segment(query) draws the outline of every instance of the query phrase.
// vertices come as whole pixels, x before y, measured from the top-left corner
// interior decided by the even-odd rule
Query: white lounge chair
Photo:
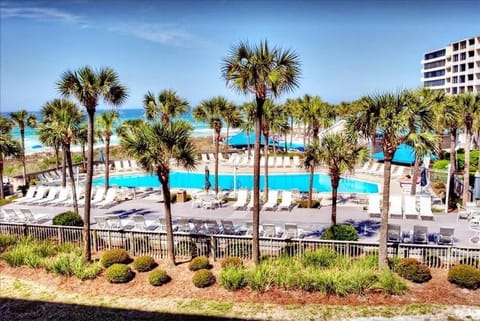
[[[296,238],[300,238],[304,237],[303,232],[300,230],[298,228],[296,223],[285,223],[284,228],[284,232],[283,237],[286,238],[294,239]]]
[[[366,161],[362,167],[355,170],[355,172],[359,173],[363,173],[367,172],[369,167],[370,167],[371,164],[368,160],[367,163]]]
[[[276,156],[275,159],[275,167],[279,168],[282,167],[283,167],[283,161],[281,156]]]
[[[203,162],[206,163],[210,163],[210,159],[209,161],[207,154],[202,153],[201,156]]]
[[[42,199],[35,201],[34,201],[29,204],[42,205],[46,205],[50,203],[55,200],[56,197],[58,192],[59,192],[59,188],[55,187],[50,187],[50,188],[46,197]]]
[[[286,209],[290,211],[292,206],[293,206],[292,193],[291,191],[282,191],[282,200],[278,207],[279,211],[280,210]]]
[[[380,165],[375,172],[372,172],[372,174],[378,176],[383,176],[384,174],[384,172],[385,164],[384,163],[380,164]]]
[[[206,221],[205,219],[204,226],[205,224],[207,234],[213,235],[217,234],[220,234],[220,229],[218,224],[216,220],[211,219],[207,219]]]
[[[424,226],[414,225],[413,239],[413,243],[417,243],[426,244],[428,243],[428,227]]]
[[[275,158],[271,156],[269,157],[268,158],[267,165],[272,168],[273,167],[275,166]]]
[[[262,209],[265,210],[275,210],[278,204],[278,191],[276,190],[269,190],[268,194],[268,198],[267,202],[263,205]]]
[[[32,213],[30,209],[23,208],[19,210],[25,218],[26,222],[31,223],[38,223],[41,221],[42,217],[46,217],[46,214],[41,214],[37,216]]]
[[[290,157],[286,156],[283,156],[283,166],[284,168],[289,167],[291,167],[291,164]]]
[[[401,242],[401,229],[400,225],[396,224],[388,224],[387,229],[387,241],[390,242]]]
[[[130,164],[129,160],[122,160],[121,163],[122,161],[122,166],[124,171],[131,171],[132,169],[130,165]]]
[[[107,221],[107,217],[105,216],[95,216],[93,217],[96,223],[96,227],[101,228],[109,228],[108,222]]]
[[[95,194],[91,202],[90,203],[91,206],[95,206],[95,204],[102,202],[104,198],[105,194],[105,188],[102,186],[98,187],[97,188]]]
[[[14,209],[10,209],[6,208],[2,210],[4,211],[4,213],[8,216],[7,220],[9,221],[16,222],[26,222],[26,218],[22,215],[18,214]]]
[[[247,205],[248,191],[246,190],[239,190],[238,193],[237,197],[237,201],[232,205],[233,209],[236,210],[243,209]]]
[[[46,195],[48,191],[48,188],[44,187],[45,186],[40,186],[37,190],[37,191],[34,197],[29,201],[23,202],[24,203],[29,204],[34,203],[41,200],[41,199],[45,198]]]
[[[375,175],[377,173],[379,168],[380,168],[381,164],[379,163],[374,163],[366,172],[366,174],[370,174]]]
[[[263,232],[262,236],[264,237],[268,237],[273,238],[271,237],[276,237],[276,228],[274,224],[262,224]]]
[[[418,219],[418,213],[416,205],[416,197],[414,196],[408,195],[404,195],[404,214],[405,218],[410,219]]]
[[[145,218],[143,215],[132,215],[132,219],[134,224],[134,229],[141,230],[141,231],[146,230],[147,230],[147,226]]]
[[[299,156],[293,156],[293,163],[292,167],[298,167],[302,164],[300,164],[300,160]]]
[[[370,217],[381,217],[381,212],[380,201],[381,203],[380,195],[378,194],[369,194],[368,199],[368,213]]]
[[[137,161],[134,159],[130,159],[130,166],[133,171],[137,171],[140,170],[140,166],[139,168]]]
[[[25,203],[29,201],[33,200],[34,196],[37,191],[37,186],[33,186],[35,185],[31,186],[30,186],[25,196],[14,200],[13,202],[16,203]]]
[[[436,240],[438,245],[453,245],[454,243],[453,235],[454,233],[454,227],[446,226],[442,226]]]
[[[254,193],[253,189],[250,193],[250,198],[248,203],[246,207],[246,208],[248,211],[252,211],[254,206]]]
[[[403,218],[402,203],[402,196],[400,195],[392,195],[391,194],[390,199],[389,216],[392,218],[396,218],[401,219]]]
[[[115,171],[118,172],[123,171],[122,164],[121,160],[116,160],[114,161]]]
[[[232,221],[230,220],[221,220],[222,235],[223,234],[228,235],[232,235],[236,234],[236,230],[235,229]]]
[[[432,212],[431,205],[431,198],[429,197],[421,197],[420,200],[420,218],[423,220],[434,220],[434,216]]]
[[[71,189],[67,187],[63,188],[60,188],[60,190],[57,198],[50,202],[49,205],[52,206],[56,206],[65,203],[68,199],[71,192]]]
[[[118,195],[118,189],[114,188],[109,188],[105,196],[105,199],[102,201],[94,203],[94,206],[101,208],[108,208],[119,202],[116,199]]]

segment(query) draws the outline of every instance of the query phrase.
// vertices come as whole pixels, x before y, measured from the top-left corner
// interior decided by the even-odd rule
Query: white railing
[[[194,234],[174,232],[175,254],[178,260],[187,260],[197,256],[204,255],[216,260],[222,259],[229,256],[238,256],[250,261],[252,252],[252,236],[228,235],[212,235]],[[113,248],[124,248],[133,256],[149,255],[155,258],[161,259],[168,258],[166,232],[133,231],[106,229],[91,229],[92,252],[96,253]],[[297,256],[302,254],[306,251],[322,248],[331,248],[339,254],[350,258],[354,258],[362,255],[378,253],[379,243],[366,242],[332,241],[312,239],[260,238],[260,256],[265,257],[275,257],[283,255]],[[453,265],[463,263],[480,264],[480,247],[465,247],[411,244],[394,244],[388,243],[388,255],[390,259],[396,258],[415,258],[431,267],[447,269]],[[71,243],[82,246],[82,227],[51,226],[10,223],[0,223],[0,234],[5,234],[21,236],[30,236],[40,240],[48,239],[58,243]]]

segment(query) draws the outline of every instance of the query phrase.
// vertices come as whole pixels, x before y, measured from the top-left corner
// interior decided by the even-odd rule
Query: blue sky
[[[59,96],[55,85],[63,71],[89,65],[95,68],[110,66],[118,72],[122,83],[128,88],[129,98],[121,108],[141,108],[143,95],[149,90],[157,93],[164,89],[174,89],[194,107],[202,100],[221,94],[239,104],[251,98],[239,95],[227,88],[220,76],[221,62],[233,45],[241,41],[256,43],[265,39],[272,45],[297,51],[302,63],[302,75],[299,88],[281,99],[300,96],[306,93],[319,96],[331,103],[356,99],[367,94],[420,86],[422,53],[441,47],[454,41],[480,34],[480,1],[281,1],[102,1],[73,0],[67,1],[1,1],[0,50],[0,112],[7,112],[20,109],[39,110],[44,103]]]

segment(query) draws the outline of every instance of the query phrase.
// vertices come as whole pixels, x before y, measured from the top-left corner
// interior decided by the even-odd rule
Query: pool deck
[[[322,230],[330,225],[331,207],[330,193],[320,194],[322,206],[318,209],[310,209],[294,207],[291,211],[284,210],[268,211],[262,210],[260,214],[260,224],[270,223],[282,228],[285,223],[296,223],[299,229],[303,230],[308,235]],[[143,197],[124,201],[107,209],[91,208],[91,219],[92,227],[95,227],[95,216],[114,215],[120,215],[126,229],[133,228],[131,214],[143,214],[148,224],[155,230],[159,218],[164,217],[164,206],[161,195],[156,191]],[[352,194],[341,194],[338,202],[337,213],[337,223],[348,223],[356,226],[360,233],[360,240],[366,241],[377,242],[379,238],[380,218],[370,218],[364,208],[365,204],[360,204]],[[469,228],[468,221],[462,220],[458,221],[456,214],[434,213],[434,221],[423,221],[419,219],[397,219],[389,218],[389,223],[401,225],[402,232],[412,231],[414,225],[423,225],[428,227],[428,232],[432,235],[439,232],[440,226],[450,226],[455,228],[454,238],[456,246],[465,246],[479,249],[479,244],[472,243],[471,239],[477,233]],[[252,211],[234,210],[231,202],[219,208],[207,209],[192,207],[192,201],[172,204],[172,214],[174,221],[180,218],[216,219],[219,223],[223,219],[232,220],[235,225],[240,226],[244,225],[246,221],[252,221]],[[4,207],[14,209],[29,208],[40,217],[43,217],[42,224],[51,224],[51,218],[57,214],[72,209],[69,207],[27,206],[29,205],[8,204]],[[379,183],[381,190],[383,182],[383,177],[364,174],[357,174],[351,177]],[[391,194],[403,194],[398,179],[392,179],[391,186]],[[433,207],[443,208],[438,199],[433,198]],[[283,168],[273,169],[269,172],[286,172]],[[295,171],[304,172],[301,168],[295,169],[291,168],[289,172]],[[222,166],[219,172],[228,172]],[[79,209],[81,215],[84,209]],[[193,189],[187,192],[194,193]]]

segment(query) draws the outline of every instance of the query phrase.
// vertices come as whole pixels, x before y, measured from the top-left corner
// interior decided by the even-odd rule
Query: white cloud
[[[0,12],[1,19],[14,18],[29,19],[45,21],[49,21],[53,20],[68,23],[81,23],[82,21],[81,17],[55,8],[29,7],[18,7],[4,6],[2,5]]]
[[[145,40],[166,45],[182,47],[191,47],[205,43],[196,36],[190,33],[180,29],[177,29],[156,24],[144,24],[134,25],[130,24],[128,25],[120,25],[109,28],[110,31],[130,35]]]

